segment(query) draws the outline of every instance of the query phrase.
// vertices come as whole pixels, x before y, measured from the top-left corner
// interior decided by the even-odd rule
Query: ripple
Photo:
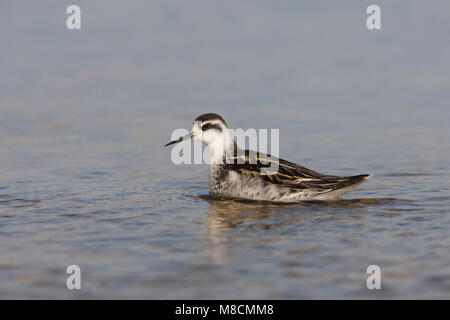
[[[0,205],[3,205],[8,206],[12,208],[16,208],[31,207],[38,205],[41,201],[40,200],[32,199],[31,200],[13,196],[10,195],[0,194]]]
[[[294,202],[281,202],[263,201],[243,199],[236,199],[222,198],[209,195],[200,195],[196,196],[188,195],[188,196],[200,199],[211,202],[229,202],[253,204],[265,205],[284,206],[297,206],[301,205],[306,206],[313,206],[332,207],[343,208],[347,207],[349,208],[354,207],[369,206],[382,205],[394,203],[398,202],[401,203],[410,203],[414,200],[395,198],[371,198],[349,199],[342,199],[326,201],[318,200],[313,200]]]

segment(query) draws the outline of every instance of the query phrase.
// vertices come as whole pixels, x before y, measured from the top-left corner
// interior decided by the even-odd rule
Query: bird
[[[228,125],[222,117],[215,113],[207,113],[199,116],[194,120],[192,128],[188,134],[166,144],[165,147],[191,139],[198,140],[204,143],[209,150],[210,159],[209,182],[209,193],[214,197],[229,199],[239,199],[275,202],[299,202],[311,200],[336,200],[343,194],[351,190],[371,177],[369,174],[364,174],[349,176],[325,175],[289,161],[253,150],[240,149],[229,132]]]

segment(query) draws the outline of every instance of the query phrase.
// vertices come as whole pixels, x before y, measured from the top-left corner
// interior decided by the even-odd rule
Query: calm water
[[[29,11],[36,20],[16,22],[14,14],[26,15],[25,5],[11,2],[2,8],[0,34],[6,45],[2,53],[0,82],[0,298],[401,298],[450,298],[450,177],[449,46],[445,32],[449,26],[444,10],[427,7],[405,10],[397,5],[387,6],[384,33],[368,34],[364,27],[364,6],[356,5],[330,12],[314,5],[275,8],[264,1],[255,8],[239,3],[217,7],[198,1],[189,6],[139,3],[124,10],[119,2],[112,4],[107,15],[101,5],[84,3],[85,28],[77,34],[64,30],[64,9],[44,4]],[[233,128],[280,128],[280,156],[324,173],[345,175],[369,173],[374,176],[340,201],[283,205],[213,200],[208,195],[208,168],[203,165],[173,165],[170,160],[170,149],[163,148],[174,128],[188,128],[195,117],[204,112],[219,112]],[[82,290],[76,292],[65,289],[67,265],[78,264],[82,271]],[[382,289],[376,292],[366,289],[366,268],[374,263],[382,269]],[[412,25],[420,11],[430,25]]]

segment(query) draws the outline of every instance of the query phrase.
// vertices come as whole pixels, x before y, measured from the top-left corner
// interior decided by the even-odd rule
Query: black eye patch
[[[220,131],[221,131],[221,127],[217,124],[206,123],[206,124],[202,126],[202,131],[205,131],[209,129],[216,129]]]

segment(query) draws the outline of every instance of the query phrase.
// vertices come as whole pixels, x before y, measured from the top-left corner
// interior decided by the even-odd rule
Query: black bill
[[[174,140],[170,142],[163,146],[166,147],[173,144],[178,143],[182,141],[191,139],[192,137],[192,133],[190,133],[186,135],[179,138],[180,139]]]

